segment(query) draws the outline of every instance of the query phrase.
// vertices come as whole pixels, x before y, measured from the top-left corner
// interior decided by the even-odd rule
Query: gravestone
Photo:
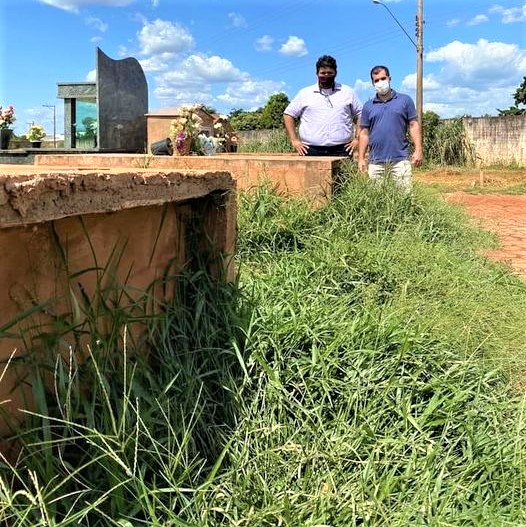
[[[96,56],[96,82],[58,82],[58,97],[64,99],[64,147],[74,149],[88,149],[103,152],[117,152],[144,153],[146,149],[146,115],[148,111],[148,89],[145,75],[138,61],[131,57],[117,60],[111,59],[97,47]],[[88,122],[90,126],[83,129],[81,107],[93,105],[93,110]]]

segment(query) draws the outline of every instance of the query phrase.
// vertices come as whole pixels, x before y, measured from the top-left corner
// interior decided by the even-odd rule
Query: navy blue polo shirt
[[[390,162],[396,163],[409,158],[409,144],[407,136],[408,125],[410,121],[417,120],[417,115],[414,103],[408,95],[391,90],[392,97],[388,101],[383,101],[376,96],[364,104],[360,120],[361,126],[369,129],[369,162],[375,164]]]

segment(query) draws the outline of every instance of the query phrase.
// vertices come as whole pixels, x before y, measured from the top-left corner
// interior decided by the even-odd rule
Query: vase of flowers
[[[44,126],[34,124],[30,126],[30,127],[26,135],[27,139],[31,142],[31,146],[34,148],[40,148],[41,146],[42,139],[47,135],[43,127]]]
[[[169,133],[169,137],[172,142],[174,155],[189,155],[193,147],[196,143],[202,120],[197,112],[201,106],[198,105],[186,105],[180,107],[179,112],[171,122]]]
[[[14,107],[10,105],[5,108],[2,106],[0,106],[0,149],[8,149],[10,140],[12,136],[13,131],[10,127],[14,122],[16,120]]]

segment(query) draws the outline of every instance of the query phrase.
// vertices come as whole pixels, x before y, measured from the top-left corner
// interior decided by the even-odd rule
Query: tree
[[[255,111],[248,111],[240,109],[235,109],[230,112],[229,117],[229,122],[233,129],[238,131],[245,130],[255,130],[263,128],[261,122],[261,118],[262,108]]]
[[[202,109],[206,112],[211,115],[217,114],[218,113],[214,107],[207,105],[202,105]]]
[[[279,93],[271,96],[261,112],[261,123],[263,128],[269,129],[283,128],[283,111],[289,103],[288,96],[284,93]]]
[[[425,111],[423,115],[422,138],[424,153],[424,159],[431,159],[431,152],[433,149],[436,138],[437,130],[440,124],[440,118],[438,114],[432,111]]]
[[[526,105],[526,75],[522,82],[519,86],[515,92],[513,96],[515,104],[514,106],[510,106],[509,108],[505,110],[497,109],[500,116],[511,115],[526,115],[526,108],[519,108],[519,104]]]
[[[274,129],[283,128],[283,112],[285,108],[289,103],[289,99],[285,93],[279,93],[271,96],[264,107],[253,111],[248,111],[240,109],[233,109],[228,116],[229,121],[233,129],[240,131],[245,130]]]
[[[498,109],[497,109],[499,113],[499,116],[520,115],[526,115],[526,109],[522,109],[517,107],[518,106],[510,106],[509,108],[504,110]]]
[[[526,106],[526,76],[524,76],[522,82],[517,89],[514,95],[514,100],[517,107],[520,104],[525,104]]]

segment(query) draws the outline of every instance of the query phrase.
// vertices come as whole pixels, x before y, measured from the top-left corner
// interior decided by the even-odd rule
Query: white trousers
[[[392,177],[395,183],[406,190],[410,190],[412,185],[412,168],[409,160],[405,160],[394,163],[376,164],[368,164],[368,172],[369,178],[373,181],[379,181],[385,177]]]

